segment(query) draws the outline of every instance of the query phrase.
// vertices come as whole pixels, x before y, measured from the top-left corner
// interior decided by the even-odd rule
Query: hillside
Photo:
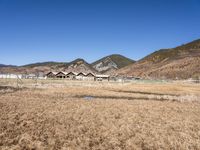
[[[0,67],[5,67],[7,65],[1,64],[0,63]]]
[[[62,70],[66,71],[67,72],[71,71],[76,72],[83,72],[87,73],[91,72],[96,73],[98,72],[96,70],[92,68],[92,66],[83,59],[79,58],[71,62],[66,64],[67,65],[64,65],[60,66],[64,68]]]
[[[40,72],[47,72],[51,70],[54,71],[60,71],[71,72],[69,71],[78,72],[94,72],[95,74],[96,70],[95,70],[83,59],[77,58],[79,59],[74,60],[70,62],[50,62],[36,63],[23,66],[21,67],[23,68],[27,68],[31,70],[31,69],[34,70],[40,70]]]
[[[73,61],[68,63],[60,62],[45,62],[30,64],[22,66],[16,67],[11,66],[7,67],[3,66],[0,68],[0,73],[12,73],[25,74],[36,73],[41,72],[46,73],[50,71],[63,71],[70,72],[68,71],[81,72],[79,71],[86,72],[91,72],[95,73],[97,72],[96,70],[92,68],[93,67],[84,60],[82,59],[77,59]]]
[[[111,73],[114,71],[129,65],[135,62],[135,61],[132,60],[128,58],[118,54],[114,54],[114,55],[107,56],[101,59],[96,61],[93,63],[92,64],[93,68],[99,72],[104,73],[110,74]]]
[[[67,64],[63,62],[55,62],[51,61],[49,62],[42,62],[30,64],[24,65],[20,67],[30,67],[31,68],[41,66],[49,66],[49,67],[53,66],[57,66]]]
[[[126,75],[130,75],[145,78],[167,78],[174,79],[178,78],[180,79],[195,78],[195,77],[200,75],[200,40],[196,40],[192,42],[175,48],[169,49],[162,49],[151,54],[145,57],[132,65],[123,68],[116,72],[117,74]]]

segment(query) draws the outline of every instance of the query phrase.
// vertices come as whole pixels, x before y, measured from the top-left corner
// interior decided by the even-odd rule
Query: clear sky
[[[0,63],[6,64],[21,65],[35,62],[54,61],[69,62],[76,58],[82,58],[89,62],[92,62],[104,56],[111,54],[121,54],[130,58],[137,60],[156,50],[163,48],[171,48],[200,38],[200,0],[0,0]]]

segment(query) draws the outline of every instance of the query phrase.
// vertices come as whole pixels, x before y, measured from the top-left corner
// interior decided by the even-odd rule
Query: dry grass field
[[[127,150],[142,149],[146,150],[161,149],[170,149],[183,150],[200,149],[200,84],[169,83],[141,83],[143,82],[127,83],[87,82],[73,81],[63,81],[59,80],[53,81],[42,81],[25,80],[21,83],[17,85],[16,80],[1,80],[0,81],[0,150],[55,150],[59,149],[64,150],[106,150],[110,149],[123,150]]]

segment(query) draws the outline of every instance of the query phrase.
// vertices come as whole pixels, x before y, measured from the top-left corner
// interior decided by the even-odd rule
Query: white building
[[[11,79],[15,79],[19,78],[22,79],[23,77],[23,75],[19,74],[20,75],[16,74],[0,74],[0,78],[9,79],[7,78]]]

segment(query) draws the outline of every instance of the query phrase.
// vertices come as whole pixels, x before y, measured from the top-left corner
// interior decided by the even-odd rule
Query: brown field
[[[143,149],[175,149],[179,150],[196,149],[200,149],[200,84],[168,83],[147,83],[143,82],[127,83],[88,82],[72,81],[64,81],[58,80],[54,81],[42,80],[38,81],[30,80],[25,80],[17,84],[17,80],[0,80],[0,150],[52,150],[56,149],[67,150],[76,150],[93,149],[97,150],[106,149],[126,150]]]

